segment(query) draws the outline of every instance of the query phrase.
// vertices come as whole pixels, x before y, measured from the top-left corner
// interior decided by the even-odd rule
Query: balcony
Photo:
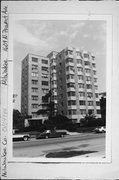
[[[84,80],[80,79],[78,79],[78,83],[84,83]]]
[[[83,92],[84,90],[84,88],[82,88],[78,87],[79,91],[79,92]]]
[[[75,80],[70,78],[67,80],[65,81],[68,83],[75,83]]]
[[[51,64],[51,66],[56,66],[56,62],[53,61]]]
[[[75,74],[75,71],[73,70],[68,70],[67,72],[66,70],[66,75],[71,74]]]
[[[56,69],[51,69],[51,73],[56,73]]]
[[[92,83],[89,79],[88,82],[86,79],[86,84],[91,84],[92,86]]]
[[[57,77],[55,76],[53,77],[51,77],[51,81],[57,80]]]
[[[67,53],[69,54],[65,55],[65,59],[69,58],[73,58],[73,53],[71,54]]]
[[[86,109],[86,105],[80,105],[80,111],[82,109]]]
[[[100,106],[96,106],[96,110],[100,110]]]
[[[91,92],[92,94],[92,89],[87,89],[87,92]]]
[[[74,68],[74,63],[72,62],[66,62],[65,66],[67,67],[68,66],[73,66]]]
[[[83,75],[85,74],[81,71],[77,71],[77,75]]]
[[[51,84],[51,88],[57,88],[57,84]]]
[[[75,87],[68,87],[67,90],[67,92],[71,91],[75,91]]]
[[[68,95],[67,100],[76,100],[76,96],[69,96]]]
[[[80,96],[79,94],[79,100],[86,100],[86,97]]]
[[[68,105],[68,110],[73,109],[77,109],[77,106],[75,105]]]

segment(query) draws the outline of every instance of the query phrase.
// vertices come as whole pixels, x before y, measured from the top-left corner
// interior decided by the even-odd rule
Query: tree
[[[41,110],[40,108],[37,112],[36,111],[37,115],[43,114],[44,116],[44,114],[48,115],[49,118],[53,116],[55,109],[55,104],[52,100],[51,102],[51,97],[52,95],[51,90],[44,96],[42,96],[42,100],[43,104],[42,102],[39,106],[41,106]]]

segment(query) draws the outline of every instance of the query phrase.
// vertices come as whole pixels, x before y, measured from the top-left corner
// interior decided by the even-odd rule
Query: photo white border
[[[11,140],[11,133],[10,134],[8,140],[9,145],[10,149],[8,159],[9,157],[9,161],[26,162],[74,162],[73,163],[77,162],[81,163],[82,162],[91,162],[89,163],[95,162],[99,163],[100,162],[107,162],[107,163],[111,162],[111,113],[111,106],[108,105],[111,104],[111,67],[112,53],[111,48],[112,50],[112,44],[109,42],[112,42],[112,16],[110,15],[80,15],[76,14],[74,15],[66,14],[68,15],[58,14],[10,14],[9,17],[9,47],[10,45],[9,51],[9,55],[10,59],[12,59],[14,59],[13,52],[14,51],[13,46],[13,32],[14,22],[20,20],[70,20],[68,21],[73,20],[77,21],[84,20],[89,21],[91,20],[102,21],[102,20],[106,22],[106,70],[107,74],[106,75],[106,79],[107,99],[107,113],[106,111],[108,122],[107,120],[106,137],[106,157],[105,159],[95,158],[81,158],[73,159],[73,161],[71,159],[63,158],[50,158],[50,159],[38,157],[34,158],[27,157],[23,158],[19,157],[12,157],[13,151]],[[9,86],[8,93],[8,97],[12,97],[8,100],[8,107],[12,107],[10,108],[9,109],[9,122],[8,127],[10,127],[10,133],[12,130],[12,110],[13,105],[12,102],[13,86],[13,76],[12,78],[13,67],[10,66],[9,76],[8,80]]]
[[[105,177],[112,177],[112,174],[108,173],[107,168],[111,168],[110,162],[112,165],[112,156],[113,150],[111,148],[111,153],[110,151],[110,147],[112,148],[112,137],[110,133],[111,131],[112,133],[112,128],[111,123],[112,125],[112,118],[111,120],[112,114],[112,89],[113,89],[112,85],[112,81],[110,81],[111,79],[115,80],[112,78],[116,77],[115,74],[114,69],[115,71],[114,65],[116,64],[113,59],[115,59],[117,63],[117,56],[113,53],[117,52],[117,47],[119,44],[116,42],[115,46],[115,42],[118,39],[114,38],[119,36],[115,35],[114,34],[115,31],[117,33],[117,28],[116,30],[115,24],[117,21],[118,14],[116,14],[112,11],[109,10],[110,13],[106,13],[109,11],[104,12],[102,9],[102,14],[106,15],[100,15],[101,13],[97,12],[97,16],[95,11],[96,10],[92,11],[93,3],[91,7],[90,4],[88,8],[83,6],[84,8],[84,13],[87,17],[90,21],[90,18],[94,16],[90,14],[95,14],[95,16],[102,17],[107,16],[105,17],[109,17],[108,22],[111,22],[112,26],[112,28],[108,28],[107,35],[110,41],[108,41],[107,42],[108,51],[107,55],[108,63],[110,68],[107,69],[107,77],[108,81],[106,81],[107,83],[107,87],[109,87],[107,97],[108,97],[107,110],[111,113],[107,113],[108,122],[107,126],[106,141],[106,152],[109,156],[105,162],[106,162],[110,163],[105,167],[105,163],[104,164],[99,162],[101,169],[104,170],[105,168]],[[23,164],[17,162],[26,162],[27,163],[22,163],[27,167],[29,167],[29,170],[33,168],[35,164],[36,168],[35,172],[38,171],[38,167],[41,167],[41,165],[37,166],[37,163],[32,163],[32,164],[29,162],[33,162],[33,160],[29,161],[31,160],[29,158],[22,161],[22,158],[13,159],[11,156],[11,152],[12,152],[10,136],[12,135],[12,125],[9,119],[8,123],[8,127],[10,127],[10,130],[8,130],[8,146],[7,144],[8,152],[8,162],[10,162],[11,168],[8,168],[11,169],[15,164],[17,165],[19,164],[21,168],[22,169],[21,165]],[[11,94],[13,87],[13,78],[11,74],[9,74],[8,82],[8,90],[10,87],[10,91],[6,92],[5,93],[6,86],[4,89],[4,94],[2,90],[1,90],[6,98],[8,94],[8,102],[6,102],[6,99],[1,99],[2,103],[2,110],[5,105],[6,108],[7,106],[8,112],[8,117],[10,116],[11,119],[11,113],[12,113],[9,107],[12,107],[12,94]],[[8,60],[12,60],[13,56],[12,54],[11,56],[12,48],[13,43],[12,45],[11,37],[9,35],[9,40],[11,51],[9,51],[8,56]],[[81,166],[79,168],[84,170],[84,165],[85,163],[85,168],[86,170],[89,165],[91,163],[86,160],[87,164],[83,161],[81,164],[78,162]],[[8,74],[13,68],[12,63],[10,63],[8,71]],[[95,167],[97,169],[98,164],[92,163],[93,164],[89,166],[91,167]],[[31,171],[28,176],[28,174],[24,177],[35,177],[31,175]],[[9,174],[10,176],[11,174],[11,178],[18,176],[13,176],[13,173],[12,175],[8,169]],[[2,130],[2,141],[4,138],[4,134]],[[19,3],[18,4],[16,11],[20,13],[18,9]],[[2,50],[2,59],[4,59],[4,55]],[[20,3],[22,9],[24,3]],[[114,17],[114,21],[110,21],[112,20],[112,14]],[[117,174],[117,169],[114,165],[115,171]],[[70,162],[67,167],[70,169]],[[88,173],[92,176],[91,177],[95,177],[95,175],[91,175],[88,171]],[[108,27],[110,27],[110,23],[107,23]],[[3,116],[2,111],[1,112],[1,119]],[[79,177],[83,177],[81,172]],[[15,13],[15,8],[13,8],[13,12]],[[12,12],[11,15],[9,12],[9,17],[12,16]],[[44,176],[43,171],[42,173],[41,172],[43,178]],[[36,173],[38,179],[38,174],[40,177],[40,174]],[[65,177],[62,175],[60,176],[56,176],[59,177]],[[15,159],[16,163],[13,163],[12,163]],[[22,14],[25,12],[23,7],[23,11]],[[88,9],[87,15],[86,13],[87,8]],[[99,11],[101,11],[100,7],[99,6]],[[36,7],[36,11],[39,11]],[[46,5],[44,2],[43,6]],[[39,162],[39,159],[38,161],[34,161],[35,162]],[[83,176],[85,177],[89,177],[90,176]],[[10,6],[10,1],[9,3],[7,2]],[[77,6],[77,2],[76,4],[75,8]],[[30,11],[28,10],[28,8],[26,12]],[[84,17],[85,15],[80,15]],[[115,51],[114,47],[116,48],[116,50]],[[112,65],[112,61],[114,62]],[[52,161],[50,158],[50,162]],[[64,166],[62,162],[63,168]],[[51,170],[49,167],[49,171]],[[50,178],[52,175],[48,177]],[[114,10],[113,6],[112,9]],[[118,163],[117,161],[116,166]],[[14,3],[13,2],[12,7]],[[70,13],[69,16],[71,16]],[[114,114],[113,117],[115,117]],[[49,175],[49,174],[50,173],[46,174]],[[107,8],[107,3],[106,6]],[[42,16],[42,11],[41,14]],[[114,101],[113,104],[114,106]],[[54,163],[54,158],[53,161]],[[110,158],[111,155],[111,159]]]

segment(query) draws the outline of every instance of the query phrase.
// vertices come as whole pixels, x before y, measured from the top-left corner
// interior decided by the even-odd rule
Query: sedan
[[[36,135],[36,139],[44,139],[45,137],[45,139],[49,138],[53,138],[64,137],[64,134],[61,132],[54,131],[48,130],[47,130],[42,133],[38,135]]]
[[[94,132],[97,133],[105,133],[106,131],[105,127],[102,126],[102,127],[95,128]]]

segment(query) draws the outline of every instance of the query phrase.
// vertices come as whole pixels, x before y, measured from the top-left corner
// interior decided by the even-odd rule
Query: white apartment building
[[[75,122],[80,122],[80,119],[84,117],[89,111],[90,110],[96,115],[100,118],[100,109],[98,93],[98,88],[96,70],[96,64],[95,57],[92,53],[85,51],[83,51],[77,48],[67,47],[57,54],[56,59],[57,82],[57,93],[58,107],[58,111],[59,113],[64,115],[71,119]]]
[[[50,88],[50,71],[49,66],[50,68],[49,60],[50,59],[42,56],[32,54],[28,54],[23,60],[22,62],[21,89],[21,113],[26,116],[26,115],[30,115],[35,118],[37,117],[37,116],[36,112],[42,107],[41,105],[43,102],[44,101],[42,96],[43,96],[49,92]],[[46,117],[42,117],[42,114],[41,117],[45,119]]]

